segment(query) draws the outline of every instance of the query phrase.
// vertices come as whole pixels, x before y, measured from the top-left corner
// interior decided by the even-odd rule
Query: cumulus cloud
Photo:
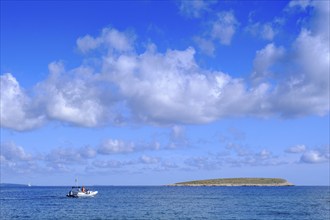
[[[49,119],[62,121],[82,126],[91,127],[99,126],[103,124],[116,123],[120,115],[116,113],[115,108],[121,103],[121,112],[127,111],[133,119],[144,122],[162,124],[170,124],[174,122],[185,123],[204,123],[213,121],[220,117],[242,114],[252,112],[260,107],[255,105],[263,97],[266,86],[262,85],[249,90],[241,79],[232,78],[227,74],[220,72],[204,70],[199,67],[194,58],[195,50],[191,47],[183,51],[169,50],[164,54],[151,49],[140,55],[126,54],[115,56],[110,55],[104,61],[102,75],[97,75],[89,68],[81,67],[67,72],[61,63],[50,63],[50,76],[46,81],[39,83],[36,89],[41,109]],[[13,112],[7,111],[9,115],[14,118]],[[250,102],[244,102],[247,98]],[[118,97],[122,98],[118,101]]]
[[[110,139],[102,143],[100,147],[85,146],[79,147],[69,147],[71,146],[53,148],[49,152],[41,153],[36,152],[32,153],[28,153],[23,147],[19,146],[12,142],[1,143],[0,157],[1,167],[2,171],[9,173],[46,173],[50,171],[59,173],[64,172],[76,172],[93,167],[108,169],[109,168],[121,168],[130,165],[142,165],[146,168],[150,165],[154,164],[170,168],[170,163],[162,165],[163,161],[158,157],[135,154],[137,159],[121,160],[102,160],[106,155],[117,154],[126,154],[138,152],[155,151],[159,149],[159,143],[156,142],[147,144],[142,144],[138,145],[133,142],[127,142],[115,139]]]
[[[290,8],[300,8],[304,10],[309,6],[311,5],[312,1],[310,0],[291,0],[288,5],[287,7]]]
[[[223,45],[230,45],[233,37],[237,29],[238,29],[239,23],[236,18],[233,11],[222,11],[214,15],[213,18],[207,21],[205,27],[204,33],[200,36],[193,37],[193,40],[197,46],[201,53],[205,54],[209,56],[213,56],[216,49],[216,45],[220,44]]]
[[[283,116],[288,117],[312,114],[321,115],[326,115],[329,111],[329,88],[329,49],[328,45],[329,41],[324,39],[317,35],[315,36],[310,32],[306,30],[302,30],[294,44],[291,57],[292,61],[292,66],[284,72],[287,72],[288,77],[283,78],[287,81],[283,81],[278,85],[274,94],[274,111],[280,112],[282,111]],[[289,71],[295,71],[291,73],[291,75]]]
[[[46,162],[50,163],[51,164],[74,164],[78,163],[82,164],[86,163],[87,159],[94,158],[96,155],[96,150],[91,147],[87,146],[81,148],[67,147],[59,147],[54,149],[49,153],[45,156]]]
[[[17,146],[15,143],[11,142],[6,142],[8,143],[1,143],[1,154],[4,159],[8,161],[28,161],[33,159],[32,155],[25,152],[25,151],[21,146]]]
[[[113,139],[109,139],[105,141],[104,141],[102,145],[98,148],[98,153],[103,154],[110,154],[123,153],[127,153],[134,152],[135,148],[135,144],[132,142],[125,142],[121,140]]]
[[[330,29],[329,25],[330,15],[330,2],[328,1],[313,1],[312,4],[316,11],[316,12],[313,18],[312,16],[311,23],[311,30],[329,42],[329,34]]]
[[[273,23],[267,23],[263,24],[259,22],[255,22],[257,23],[252,23],[248,25],[245,29],[247,32],[254,36],[260,36],[262,39],[271,41],[271,39],[272,41],[277,33],[277,32],[274,28],[272,24]]]
[[[322,36],[326,39],[329,39],[329,31],[330,7],[330,3],[329,1],[307,0],[291,0],[285,9],[286,12],[295,13],[303,13],[307,14],[308,13],[307,9],[310,9],[313,13],[311,17],[303,19],[304,20],[298,22],[304,26],[302,27],[309,30],[316,35]]]
[[[113,50],[117,52],[125,52],[129,51],[133,49],[134,36],[132,35],[126,34],[119,31],[113,28],[104,28],[100,36],[95,38],[89,35],[83,36],[85,37],[78,38],[77,43],[78,48],[81,52],[86,53],[97,48],[104,48],[107,50]]]
[[[271,75],[272,75],[272,68],[276,62],[281,61],[283,58],[285,54],[285,49],[282,47],[276,47],[273,43],[269,43],[271,44],[266,45],[266,47],[256,52],[256,56],[253,62],[254,70],[254,71],[251,76],[253,81],[259,83],[267,77]]]
[[[213,39],[218,39],[222,45],[230,45],[233,35],[234,35],[239,23],[238,22],[235,17],[233,12],[231,11],[224,11],[219,13],[218,14],[218,19],[213,23],[212,28],[211,35]]]
[[[329,146],[325,146],[317,148],[309,148],[304,145],[295,145],[297,146],[293,146],[285,150],[286,153],[300,154],[300,158],[299,162],[302,163],[308,163],[312,164],[317,163],[329,162],[330,156],[330,150]]]
[[[215,46],[212,40],[211,39],[207,39],[202,37],[194,37],[194,40],[198,47],[201,51],[203,53],[210,56],[213,56],[215,51]]]
[[[306,146],[304,145],[295,145],[297,146],[293,146],[285,150],[287,151],[284,152],[291,153],[302,153],[306,151]]]
[[[310,163],[314,164],[319,163],[329,162],[330,157],[329,148],[330,147],[327,147],[323,149],[320,149],[306,150],[302,155],[300,159],[300,162],[303,163]]]
[[[128,122],[171,125],[176,124],[189,124],[208,123],[224,117],[239,116],[262,116],[279,115],[283,117],[292,117],[308,115],[323,115],[329,112],[329,28],[323,20],[329,17],[328,2],[324,3],[313,2],[311,6],[315,12],[311,22],[315,24],[313,29],[305,26],[289,48],[271,43],[257,51],[253,64],[253,70],[251,75],[252,83],[240,78],[235,78],[224,72],[202,68],[195,59],[195,49],[189,46],[184,50],[169,49],[164,52],[158,52],[155,45],[149,44],[144,52],[137,52],[134,47],[134,35],[129,32],[122,32],[113,28],[106,28],[96,37],[88,35],[77,40],[77,48],[84,53],[94,50],[96,56],[100,58],[97,65],[85,64],[71,70],[66,70],[60,61],[49,64],[49,77],[35,86],[33,95],[26,93],[11,74],[1,75],[1,126],[17,130],[26,130],[35,128],[41,125],[47,120],[55,120],[79,126],[91,127]],[[211,33],[208,37],[212,40],[219,40],[221,44],[230,44],[238,24],[233,12],[219,12],[216,22],[212,23]],[[109,153],[115,150],[109,146],[102,150]],[[212,53],[212,46],[208,45],[208,50]]]
[[[329,91],[330,87],[329,72],[329,62],[330,58],[329,51],[329,26],[323,22],[324,18],[329,18],[329,9],[322,9],[318,4],[314,3],[315,16],[311,19],[315,27],[310,29],[302,28],[299,34],[290,48],[284,49],[281,47],[275,47],[274,44],[269,44],[263,49],[257,52],[254,62],[254,71],[251,77],[256,81],[267,78],[273,81],[272,90],[268,100],[269,100],[271,112],[277,113],[284,117],[294,117],[313,114],[314,115],[326,115],[329,111]],[[329,6],[329,3],[322,3],[322,7]],[[318,16],[321,14],[325,16],[322,19]]]
[[[110,121],[116,123],[119,114],[114,113],[115,104],[116,102],[110,88],[102,90],[103,86],[98,80],[97,75],[93,73],[92,69],[87,67],[81,67],[68,71],[65,70],[63,64],[59,62],[54,62],[49,65],[49,70],[50,74],[48,79],[38,85],[37,89],[40,99],[44,105],[49,118],[87,127],[94,127],[106,124]]]
[[[41,126],[44,121],[45,117],[42,113],[39,113],[37,105],[24,91],[20,86],[16,79],[9,73],[0,76],[1,83],[0,104],[0,120],[1,126],[21,131],[22,130],[27,130],[35,128]]]
[[[97,151],[93,148],[89,146],[85,146],[85,147],[80,148],[79,152],[82,158],[86,158],[87,159],[96,157],[97,153]]]
[[[34,89],[34,94],[29,96],[19,85],[16,79],[10,74],[5,74],[1,76],[1,126],[21,131],[35,128],[40,126],[48,120],[57,120],[81,126],[89,127],[93,127],[105,125],[111,122],[115,124],[121,123],[123,117],[117,107],[117,98],[112,89],[111,85],[104,86],[103,82],[99,80],[97,74],[94,74],[92,68],[82,66],[67,72],[61,62],[54,62],[49,65],[49,78],[37,84]]]
[[[160,159],[156,157],[146,156],[147,155],[142,155],[139,160],[144,164],[156,164],[160,162]]]
[[[0,154],[1,172],[16,173],[32,173],[40,170],[40,167],[38,163],[41,159],[37,156],[27,152],[26,151],[22,146],[19,146],[13,142],[2,142],[0,148]]]
[[[105,155],[116,154],[128,154],[137,152],[154,151],[159,149],[159,144],[152,143],[143,145],[137,145],[133,142],[127,142],[120,140],[113,140],[109,139],[103,143],[100,147],[82,146],[84,147],[57,147],[52,149],[48,152],[42,153],[35,152],[32,154],[27,152],[23,147],[19,146],[12,142],[1,143],[0,159],[2,172],[11,173],[33,173],[38,174],[46,173],[50,171],[59,173],[64,172],[78,172],[87,169],[88,172],[91,168],[101,168],[105,169],[118,168],[122,168],[129,165],[140,166],[144,166],[144,168],[148,169],[150,165],[158,165],[166,169],[172,167],[170,162],[163,161],[158,157],[137,154],[136,159],[122,160],[104,160],[100,159]]]
[[[161,143],[157,141],[145,142],[141,142],[127,141],[116,139],[107,139],[98,147],[97,148],[97,153],[106,155],[113,154],[123,154],[139,152],[148,151],[156,151],[164,148],[161,144]]]
[[[174,122],[189,123],[204,123],[212,121],[222,116],[235,115],[255,110],[255,102],[263,96],[265,87],[262,85],[248,91],[242,80],[231,78],[228,74],[200,69],[194,58],[195,50],[191,47],[183,51],[173,50],[168,50],[164,55],[153,50],[148,50],[139,56],[123,55],[111,63],[112,71],[105,72],[106,76],[110,74],[113,82],[118,85],[121,93],[127,99],[134,116],[141,121],[155,123],[170,123]],[[244,102],[247,98],[250,102]]]

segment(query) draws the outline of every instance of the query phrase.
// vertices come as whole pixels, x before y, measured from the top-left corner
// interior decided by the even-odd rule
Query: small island
[[[284,179],[278,178],[220,178],[218,179],[198,180],[185,182],[181,182],[173,184],[168,185],[170,186],[294,186],[293,184]]]

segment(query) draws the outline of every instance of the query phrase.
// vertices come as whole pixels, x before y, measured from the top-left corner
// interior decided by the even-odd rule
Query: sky
[[[330,185],[329,120],[329,10],[329,1],[296,0],[292,1],[172,1],[1,1],[1,118],[1,183],[17,183],[37,185],[73,185],[76,177],[81,185],[161,185],[190,180],[238,177],[275,177],[284,178],[297,185]]]

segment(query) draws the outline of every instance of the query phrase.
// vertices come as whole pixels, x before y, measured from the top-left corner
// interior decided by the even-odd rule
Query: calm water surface
[[[0,219],[271,219],[295,219],[330,220],[330,187],[303,187],[299,186],[291,187],[167,187],[163,186],[151,187],[129,187],[107,186],[89,187],[100,192],[93,198],[69,198],[65,196],[71,187],[0,187]]]

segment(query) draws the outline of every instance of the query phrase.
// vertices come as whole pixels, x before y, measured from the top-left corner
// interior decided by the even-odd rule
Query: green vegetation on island
[[[198,180],[193,181],[174,183],[176,184],[172,184],[169,186],[293,186],[293,184],[288,182],[287,180],[279,178],[222,178],[218,179]]]

